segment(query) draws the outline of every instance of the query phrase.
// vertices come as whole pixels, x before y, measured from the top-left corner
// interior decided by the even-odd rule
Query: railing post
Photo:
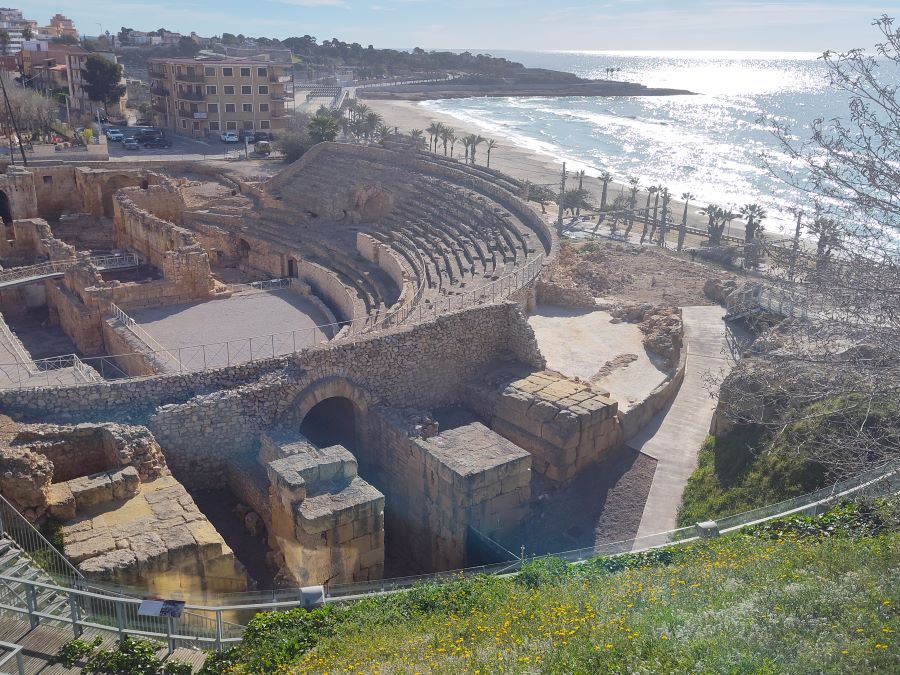
[[[124,615],[124,607],[122,601],[118,599],[112,599],[115,604],[116,626],[121,639],[125,634],[125,627],[126,619]]]
[[[175,641],[173,635],[173,621],[172,617],[167,617],[166,622],[167,639],[168,655],[171,656],[175,649]]]
[[[18,674],[21,675],[26,675],[26,671],[25,669],[22,651],[16,652],[16,659]]]
[[[76,638],[82,634],[82,628],[80,625],[80,608],[76,596],[73,592],[69,592],[68,596],[70,609],[70,616],[72,625],[73,633]]]
[[[222,638],[223,640],[223,622],[222,618],[221,609],[216,608],[216,638],[215,647],[218,652],[222,651],[223,645]]]
[[[250,359],[250,363],[253,363],[253,353],[252,342],[252,338],[253,337],[249,338],[249,345]]]
[[[33,629],[37,627],[39,623],[39,617],[35,614],[36,610],[36,602],[35,589],[33,585],[29,583],[25,584],[26,605],[29,616],[30,627]]]
[[[272,357],[274,360],[275,356],[274,339],[274,334],[271,334],[270,339],[271,345]]]

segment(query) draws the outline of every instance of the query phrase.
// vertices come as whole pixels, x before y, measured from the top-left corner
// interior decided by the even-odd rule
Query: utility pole
[[[563,230],[563,217],[566,183],[566,165],[563,161],[559,196],[558,203],[557,231],[559,236],[562,236]]]

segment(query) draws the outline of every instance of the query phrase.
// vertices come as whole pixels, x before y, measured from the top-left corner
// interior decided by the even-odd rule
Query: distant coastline
[[[564,97],[587,96],[619,97],[634,96],[671,96],[696,95],[688,90],[648,87],[637,83],[602,80],[579,80],[572,82],[529,83],[456,83],[452,81],[445,83],[395,86],[387,88],[362,88],[357,91],[360,99],[375,100],[419,101],[478,97]]]

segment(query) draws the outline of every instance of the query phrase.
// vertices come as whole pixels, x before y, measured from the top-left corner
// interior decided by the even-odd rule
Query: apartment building
[[[149,60],[150,95],[155,125],[180,134],[196,137],[216,137],[224,131],[263,131],[276,133],[285,127],[293,102],[292,66],[258,59],[224,58],[160,58]]]
[[[8,39],[7,43],[5,47],[5,51],[1,50],[6,55],[16,55],[22,50],[25,39],[25,33],[26,29],[35,34],[38,28],[36,21],[24,18],[21,10],[10,8],[0,8],[0,30],[5,31]]]

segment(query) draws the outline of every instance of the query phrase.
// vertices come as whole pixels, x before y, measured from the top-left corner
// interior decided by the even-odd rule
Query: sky
[[[865,0],[474,0],[261,0],[251,3],[238,0],[154,1],[146,0],[29,0],[20,8],[43,25],[59,11],[72,18],[83,35],[95,35],[102,31],[117,32],[121,26],[144,30],[166,29],[187,33],[193,30],[204,36],[229,33],[282,38],[310,34],[321,40],[333,38],[378,47],[439,49],[592,50],[688,50],[821,51],[873,46],[876,36],[870,21],[884,13],[900,18],[900,1],[878,4]]]

